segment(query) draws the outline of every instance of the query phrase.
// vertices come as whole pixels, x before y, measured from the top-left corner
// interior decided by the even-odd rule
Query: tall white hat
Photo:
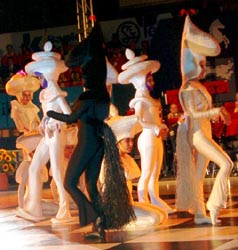
[[[187,81],[198,76],[201,72],[201,68],[199,64],[200,60],[206,60],[206,56],[217,56],[221,50],[219,44],[214,37],[198,28],[195,24],[193,24],[188,14],[185,20],[181,44],[181,66],[182,78],[183,82]]]
[[[27,73],[34,74],[34,72],[39,72],[44,74],[44,76],[47,76],[47,74],[51,75],[59,76],[61,72],[62,73],[65,72],[68,68],[63,60],[61,60],[61,55],[58,53],[50,51],[52,50],[52,43],[48,40],[44,45],[44,51],[33,53],[32,57],[33,61],[29,63],[25,66],[25,70]]]
[[[134,137],[137,133],[141,132],[142,128],[138,121],[138,120],[137,116],[133,115],[129,115],[131,116],[115,116],[106,121],[111,128],[114,133],[116,137],[117,142],[118,142],[123,139],[128,138],[134,138]]]
[[[126,49],[125,53],[128,60],[123,66],[122,64],[122,69],[123,71],[119,74],[118,78],[118,82],[122,84],[135,83],[131,82],[131,78],[138,76],[145,76],[145,78],[148,73],[154,73],[158,71],[160,67],[160,62],[156,60],[147,60],[148,56],[147,55],[135,56],[135,52],[130,49]]]

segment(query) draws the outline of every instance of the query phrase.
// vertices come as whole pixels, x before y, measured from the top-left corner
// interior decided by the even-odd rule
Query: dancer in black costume
[[[47,115],[55,119],[69,123],[78,123],[78,143],[75,148],[67,168],[65,177],[64,186],[78,206],[79,210],[80,226],[84,226],[94,222],[93,232],[87,235],[87,237],[94,236],[101,238],[105,238],[105,228],[114,228],[118,229],[136,218],[132,208],[130,201],[123,169],[120,163],[120,159],[115,137],[110,128],[104,121],[109,115],[110,98],[106,88],[106,61],[103,46],[103,41],[100,28],[96,23],[89,36],[72,51],[66,61],[67,66],[71,67],[78,65],[82,66],[84,83],[83,87],[85,91],[80,95],[70,115],[61,114],[53,111],[48,111]],[[106,188],[102,198],[100,196],[97,187],[97,183],[103,158],[104,156],[107,165],[106,176]],[[88,200],[84,194],[78,187],[78,179],[85,170],[86,185],[90,200]]]

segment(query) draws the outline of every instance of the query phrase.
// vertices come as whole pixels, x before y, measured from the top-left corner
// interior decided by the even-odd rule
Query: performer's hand
[[[231,123],[231,119],[230,114],[225,107],[221,107],[220,110],[220,115],[221,119],[224,123],[225,125],[229,126]]]

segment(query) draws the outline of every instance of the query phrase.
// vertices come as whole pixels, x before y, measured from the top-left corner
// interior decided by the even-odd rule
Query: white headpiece
[[[25,66],[25,71],[32,74],[35,72],[39,72],[44,74],[44,76],[51,75],[53,74],[57,77],[62,73],[66,71],[68,68],[65,64],[63,60],[61,60],[61,55],[58,53],[50,51],[52,50],[52,43],[49,41],[44,44],[44,51],[33,53],[32,57],[33,61],[29,63]]]
[[[141,86],[135,86],[136,82],[130,81],[135,77],[147,77],[145,76],[149,73],[153,73],[152,74],[159,70],[160,66],[160,62],[156,60],[145,60],[149,57],[147,55],[143,55],[135,57],[135,53],[130,49],[126,49],[125,53],[127,58],[129,61],[125,63],[122,67],[123,72],[120,73],[118,77],[118,82],[122,84],[124,84],[133,83],[136,88],[143,87]]]
[[[138,124],[138,120],[137,116],[133,115],[129,115],[131,116],[115,116],[106,121],[111,128],[115,135],[118,142],[123,139],[128,138],[134,138],[134,137],[137,133],[141,132],[141,127],[139,123]]]
[[[201,71],[201,68],[199,64],[200,60],[206,60],[206,56],[217,56],[220,52],[220,47],[217,41],[209,34],[203,31],[193,24],[189,16],[187,15],[185,20],[183,32],[182,36],[181,49],[181,67],[182,77],[183,82],[185,82],[200,75]]]

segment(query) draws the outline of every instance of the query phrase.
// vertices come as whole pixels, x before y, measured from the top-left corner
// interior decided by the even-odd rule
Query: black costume
[[[64,185],[66,190],[68,191],[78,206],[80,219],[80,226],[84,226],[92,222],[96,223],[98,217],[101,224],[103,220],[103,228],[119,228],[136,218],[131,206],[123,169],[120,164],[120,160],[115,137],[108,125],[103,122],[109,115],[110,98],[106,88],[106,61],[103,48],[102,43],[98,37],[98,26],[95,25],[89,37],[74,50],[72,51],[71,56],[66,63],[69,67],[75,65],[80,65],[83,71],[84,85],[86,91],[82,93],[74,106],[72,113],[70,115],[60,114],[50,110],[47,115],[55,119],[69,123],[78,123],[78,141],[68,165],[66,172]],[[104,155],[107,167],[106,189],[101,198],[97,188],[97,183],[102,162]],[[77,188],[79,177],[84,171],[87,190],[91,199],[89,201],[84,194]]]

